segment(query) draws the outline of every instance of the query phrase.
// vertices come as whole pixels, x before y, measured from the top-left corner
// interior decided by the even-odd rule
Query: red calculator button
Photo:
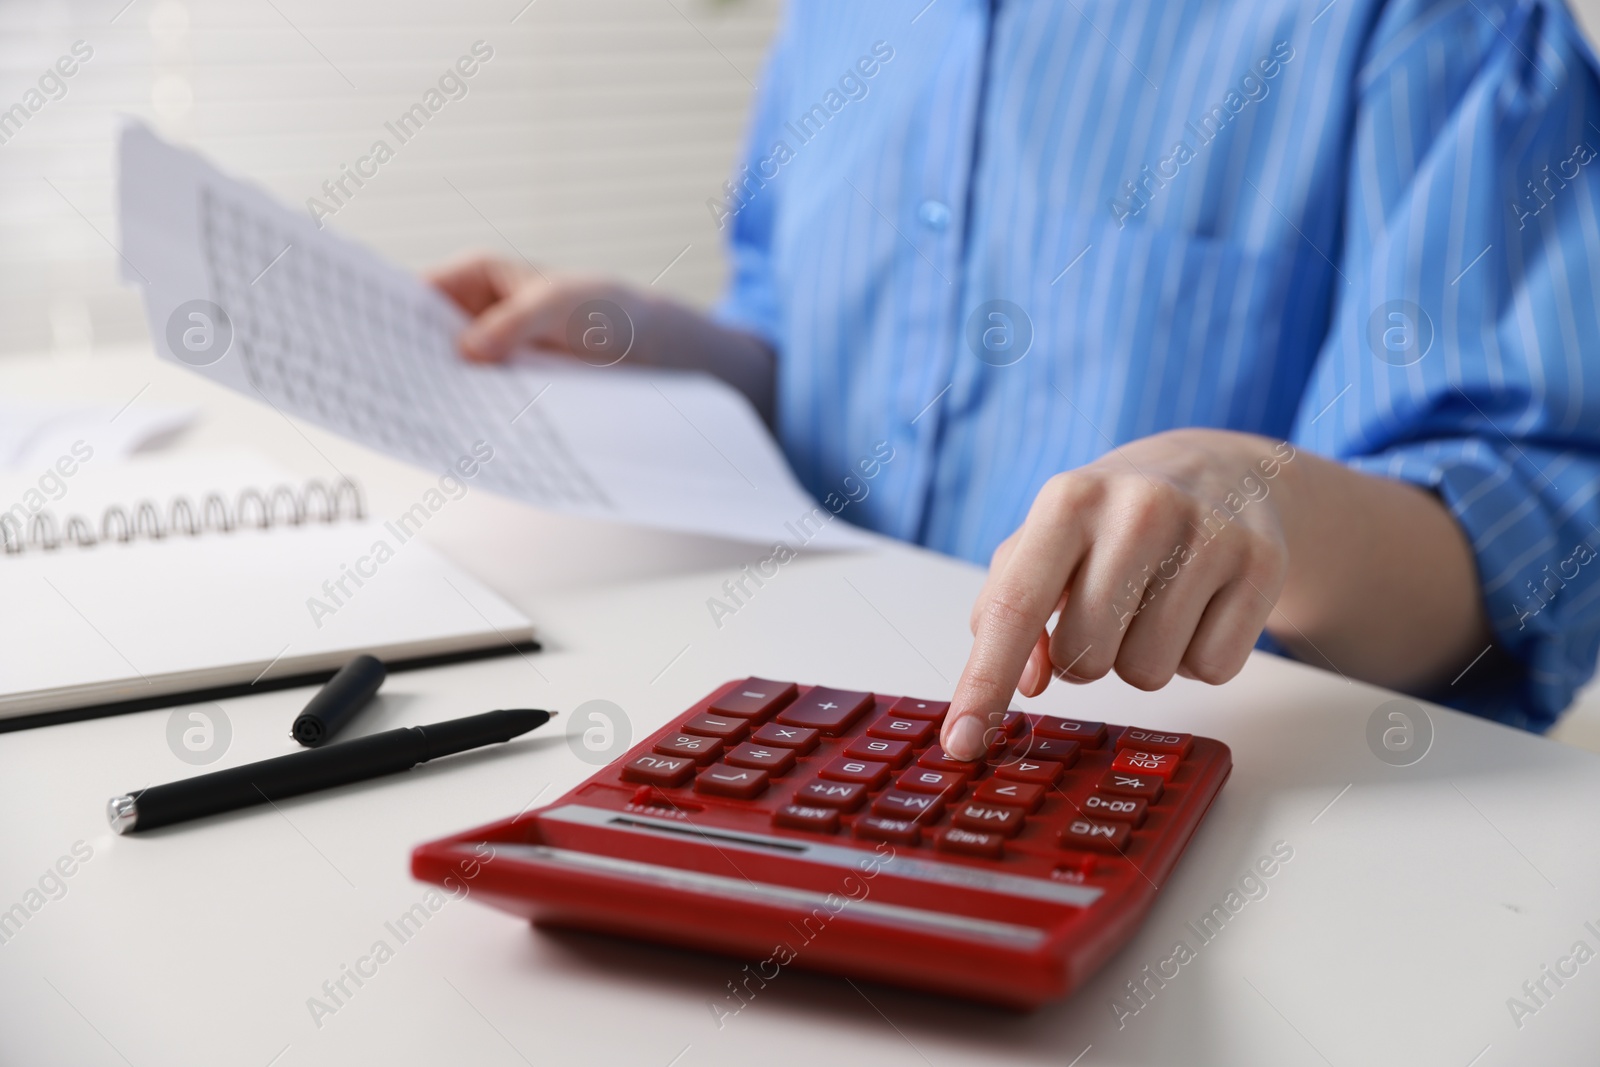
[[[703,794],[728,797],[743,800],[752,799],[764,792],[768,785],[768,774],[762,770],[732,766],[725,763],[715,763],[701,771],[695,781],[695,791]]]
[[[1115,743],[1118,750],[1133,748],[1148,752],[1171,753],[1181,758],[1187,757],[1192,749],[1193,739],[1191,734],[1159,732],[1135,727],[1127,727]]]
[[[1156,775],[1164,779],[1170,779],[1178,765],[1179,757],[1171,753],[1154,753],[1131,749],[1122,749],[1109,767],[1114,771],[1128,771],[1140,774]]]
[[[1048,788],[1045,784],[999,779],[991,779],[981,783],[974,794],[974,800],[1005,805],[1018,806],[1030,812],[1038,810],[1047,793]]]
[[[1154,775],[1150,775],[1112,770],[1106,772],[1095,786],[1099,792],[1141,798],[1153,805],[1160,801],[1163,791],[1163,779]]]
[[[1061,832],[1060,842],[1063,847],[1080,848],[1106,852],[1121,852],[1126,848],[1131,832],[1127,823],[1101,821],[1085,818],[1073,819]]]
[[[1014,756],[1054,761],[1059,763],[1065,768],[1070,768],[1077,763],[1080,753],[1080,747],[1076,741],[1030,735],[1018,739],[1012,744],[1011,751]]]
[[[939,720],[943,718],[949,707],[948,702],[923,701],[908,697],[901,697],[888,711],[892,715],[904,718]]]
[[[774,776],[782,775],[792,769],[796,761],[796,756],[793,750],[783,748],[762,746],[746,742],[738,745],[727,752],[723,758],[726,763],[736,766],[763,770]]]
[[[772,681],[753,677],[746,680],[709,706],[711,712],[757,720],[764,720],[777,710],[794,700],[798,692],[798,687],[792,683]]]
[[[905,763],[913,752],[910,741],[868,737],[859,737],[845,751],[845,755],[855,758],[887,762],[892,766],[898,767]]]
[[[920,831],[917,821],[880,816],[866,816],[856,820],[854,829],[856,836],[907,845],[917,845],[920,839]]]
[[[1083,748],[1092,749],[1100,748],[1104,744],[1107,734],[1106,725],[1102,722],[1089,722],[1049,717],[1040,719],[1034,730],[1035,734],[1046,737],[1077,741]]]
[[[887,763],[844,757],[839,757],[822,767],[819,773],[820,777],[842,782],[861,783],[869,789],[875,789],[884,783],[891,769]]]
[[[1147,803],[1143,799],[1095,793],[1089,796],[1081,805],[1082,813],[1086,816],[1098,819],[1126,822],[1136,829],[1144,824],[1147,811]]]
[[[901,774],[896,782],[896,788],[930,794],[944,794],[950,797],[957,796],[964,786],[965,776],[956,772],[939,770],[925,767],[912,767]]]
[[[773,815],[773,824],[779,827],[821,833],[835,833],[839,826],[839,814],[836,809],[795,804],[785,806]]]
[[[1004,848],[1004,839],[997,833],[974,831],[954,826],[945,829],[938,837],[936,846],[939,850],[958,854],[971,855],[997,860],[1002,857]]]
[[[1054,785],[1060,778],[1064,770],[1060,763],[1029,758],[999,765],[995,769],[995,775],[1001,778],[1022,782],[1039,783],[1045,785]]]
[[[722,742],[714,738],[690,734],[669,734],[654,745],[654,752],[662,755],[687,757],[701,764],[709,763],[721,754]]]
[[[1009,711],[996,716],[991,714],[987,725],[991,728],[998,726],[1007,737],[1017,737],[1023,734],[1029,724],[1021,712]]]
[[[1005,837],[1014,836],[1024,826],[1025,812],[1021,808],[1002,805],[968,802],[954,808],[953,823],[965,829],[995,833]]]
[[[934,769],[951,771],[970,777],[981,768],[977,762],[958,760],[948,757],[939,745],[935,745],[920,755],[917,761],[917,765]]]
[[[680,725],[679,729],[683,732],[713,737],[732,743],[740,741],[749,729],[748,721],[739,717],[702,714],[691,717]]]
[[[751,741],[757,744],[789,748],[800,754],[807,753],[816,746],[820,731],[808,728],[785,726],[775,723],[768,723],[763,725],[751,735]]]
[[[872,803],[871,810],[874,814],[886,817],[912,819],[927,823],[936,821],[943,813],[945,801],[941,796],[890,789],[879,795]]]
[[[864,784],[816,780],[808,783],[796,793],[795,800],[807,805],[824,806],[835,808],[845,811],[852,811],[861,805],[867,794],[867,789]]]
[[[693,774],[696,762],[690,758],[646,754],[634,758],[623,767],[621,775],[624,780],[666,787],[682,786]]]
[[[776,719],[782,724],[814,728],[829,736],[836,736],[845,732],[873,703],[873,694],[816,687],[783,710]]]
[[[905,719],[892,716],[885,716],[872,723],[866,730],[868,736],[889,739],[902,739],[910,741],[913,747],[922,747],[936,733],[939,723],[930,720]]]

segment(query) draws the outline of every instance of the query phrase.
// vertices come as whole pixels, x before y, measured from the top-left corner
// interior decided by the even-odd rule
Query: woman
[[[802,481],[820,497],[879,439],[897,450],[855,521],[992,567],[971,617],[975,641],[941,738],[952,755],[977,756],[988,716],[1021,692],[1117,673],[1138,688],[1158,689],[1175,674],[1223,683],[1258,643],[1347,675],[1421,694],[1524,728],[1546,729],[1593,670],[1600,630],[1600,404],[1600,188],[1590,171],[1600,145],[1600,87],[1593,56],[1564,7],[1550,0],[1229,0],[1207,4],[947,0],[793,4],[761,83],[744,163],[708,208],[728,236],[733,272],[727,296],[712,317],[607,280],[548,277],[493,258],[466,256],[433,277],[475,319],[460,340],[466,358],[495,361],[523,342],[570,350],[568,319],[581,303],[609,299],[633,318],[637,361],[710,370],[742,390],[770,421]]]

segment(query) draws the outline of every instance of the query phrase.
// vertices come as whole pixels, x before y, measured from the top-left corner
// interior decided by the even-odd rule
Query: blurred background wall
[[[567,268],[613,272],[705,304],[715,296],[724,273],[717,231],[706,205],[730,170],[781,0],[100,0],[0,0],[0,109],[10,108],[79,40],[93,53],[55,98],[14,131],[0,125],[0,356],[18,352],[102,350],[144,341],[138,297],[115,279],[113,141],[117,114],[138,115],[291,203],[302,204],[385,133],[382,126],[413,104],[478,40],[494,50],[461,99],[451,101],[330,223],[413,268],[431,263],[468,244]],[[1600,27],[1600,0],[1578,0],[1578,15],[1592,31]]]
[[[657,285],[702,304],[715,296],[723,276],[718,234],[706,203],[728,175],[779,6],[773,0],[151,0],[0,0],[0,112],[17,102],[79,40],[93,54],[21,128],[0,128],[0,357],[17,352],[101,350],[145,339],[140,301],[116,278],[113,149],[117,114],[134,114],[297,206],[367,151],[391,121],[412,105],[478,40],[494,52],[465,86],[328,223],[412,267],[427,265],[469,244],[577,270],[613,271],[642,284],[662,275]]]

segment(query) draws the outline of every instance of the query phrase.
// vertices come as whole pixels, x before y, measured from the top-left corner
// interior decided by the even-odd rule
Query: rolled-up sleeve
[[[1524,4],[1392,4],[1378,28],[1356,87],[1361,100],[1350,153],[1343,239],[1331,326],[1296,421],[1295,440],[1369,473],[1415,483],[1436,494],[1459,522],[1472,549],[1495,645],[1433,698],[1525,729],[1548,729],[1594,670],[1600,634],[1600,90],[1595,57],[1561,4],[1533,0]]]

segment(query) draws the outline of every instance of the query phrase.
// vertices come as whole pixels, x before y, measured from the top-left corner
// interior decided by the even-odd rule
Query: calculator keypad
[[[778,830],[809,835],[839,835],[934,850],[960,862],[1032,863],[1042,867],[1041,876],[1083,878],[1091,870],[1113,870],[1117,855],[1136,861],[1144,835],[1159,831],[1174,809],[1173,782],[1180,782],[1196,739],[1186,734],[1011,712],[992,716],[986,727],[988,756],[976,762],[951,759],[936,740],[949,703],[818,687],[804,690],[789,683],[752,678],[683,718],[656,741],[652,750],[623,765],[622,779],[667,790],[691,789],[701,804],[740,803]]]

